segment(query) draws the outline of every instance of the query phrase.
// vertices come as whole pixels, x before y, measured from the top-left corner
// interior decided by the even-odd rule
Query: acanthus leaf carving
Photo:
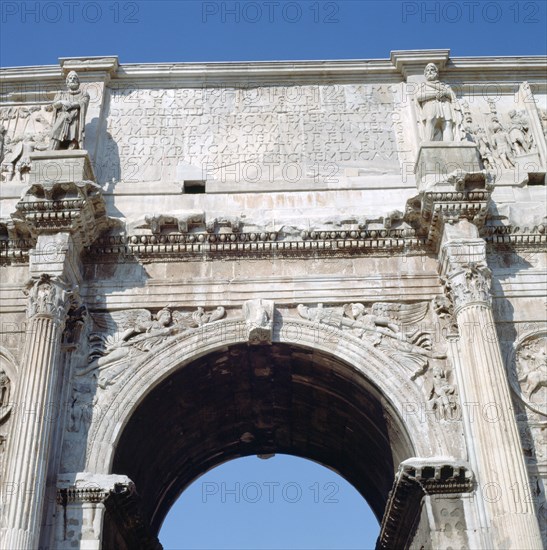
[[[492,273],[484,261],[463,263],[453,267],[449,273],[447,278],[442,280],[446,291],[452,302],[456,313],[464,307],[471,304],[482,303],[489,306],[491,303],[491,295],[490,290]]]
[[[34,278],[29,281],[26,286],[25,292],[28,296],[27,317],[31,318],[37,315],[46,316],[63,321],[70,304],[70,299],[71,291],[66,283],[59,279],[46,274],[41,274],[38,278]]]

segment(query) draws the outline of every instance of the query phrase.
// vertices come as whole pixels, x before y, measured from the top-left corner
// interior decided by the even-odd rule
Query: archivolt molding
[[[217,350],[236,344],[248,343],[248,324],[244,318],[238,316],[175,335],[150,353],[137,360],[122,375],[114,387],[110,387],[100,392],[95,408],[88,438],[86,471],[109,474],[117,443],[125,426],[144,398],[159,384],[177,370],[197,359]],[[412,381],[409,369],[371,344],[335,327],[318,324],[283,312],[277,312],[272,333],[272,342],[297,346],[329,354],[344,362],[357,376],[361,376],[375,386],[383,396],[385,407],[404,427],[418,456],[433,456],[442,454],[449,448],[447,431],[438,423],[433,423],[430,415],[409,414],[403,419],[409,403],[419,408],[426,403],[427,399],[419,385]]]

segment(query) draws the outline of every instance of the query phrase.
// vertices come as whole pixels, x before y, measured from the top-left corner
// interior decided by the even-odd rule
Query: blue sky
[[[118,55],[121,63],[137,62],[365,58],[388,58],[392,49],[450,48],[453,56],[480,55],[518,55],[545,54],[547,49],[545,28],[546,1],[485,1],[473,0],[454,2],[329,0],[295,1],[282,0],[232,1],[160,1],[150,2],[110,1],[37,1],[20,2],[4,0],[0,2],[2,30],[0,41],[0,65],[5,66],[55,64],[59,56]]]
[[[0,4],[0,66],[55,65],[60,57],[118,55],[120,63],[265,60],[389,58],[390,51],[400,49],[451,48],[451,56],[546,55],[546,1],[447,1],[433,2],[411,1],[261,1],[160,1],[150,2],[106,1],[68,1],[18,2],[2,0]],[[266,461],[251,457],[226,464],[201,477],[184,493],[167,518],[160,537],[166,548],[372,548],[378,533],[378,524],[357,492],[336,474],[314,463],[290,457],[277,456]],[[334,486],[337,490],[333,500],[329,498]],[[301,491],[300,499],[294,501],[298,487]],[[255,503],[257,495],[257,487],[263,491]],[[269,488],[276,490],[270,500]]]
[[[219,549],[240,550],[302,549],[319,550],[336,548],[350,550],[374,548],[379,531],[379,525],[365,501],[356,490],[336,473],[311,461],[285,455],[276,455],[266,461],[253,456],[231,461],[214,469],[194,482],[183,494],[171,510],[159,535],[165,549],[184,548],[199,550]]]

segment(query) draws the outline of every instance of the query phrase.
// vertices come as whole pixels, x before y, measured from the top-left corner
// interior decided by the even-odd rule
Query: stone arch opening
[[[218,465],[238,457],[275,453],[288,454],[310,459],[335,470],[358,490],[367,501],[377,518],[381,520],[397,467],[401,461],[416,454],[407,430],[393,407],[376,385],[358,369],[331,353],[291,343],[277,343],[267,346],[250,346],[241,342],[213,350],[202,356],[183,363],[148,392],[134,409],[116,442],[111,471],[116,474],[125,474],[134,482],[139,495],[143,518],[153,536],[157,534],[167,513],[184,489],[199,476]],[[114,519],[106,514],[103,534],[104,547],[121,547]]]

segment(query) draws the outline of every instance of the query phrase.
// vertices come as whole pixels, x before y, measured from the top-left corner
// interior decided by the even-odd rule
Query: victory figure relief
[[[81,90],[79,77],[75,71],[70,71],[67,76],[66,80],[67,90],[59,93],[56,95],[52,106],[54,111],[53,120],[53,127],[51,132],[49,149],[53,150],[66,149],[84,149],[84,133],[86,113],[90,98],[87,92]]]

